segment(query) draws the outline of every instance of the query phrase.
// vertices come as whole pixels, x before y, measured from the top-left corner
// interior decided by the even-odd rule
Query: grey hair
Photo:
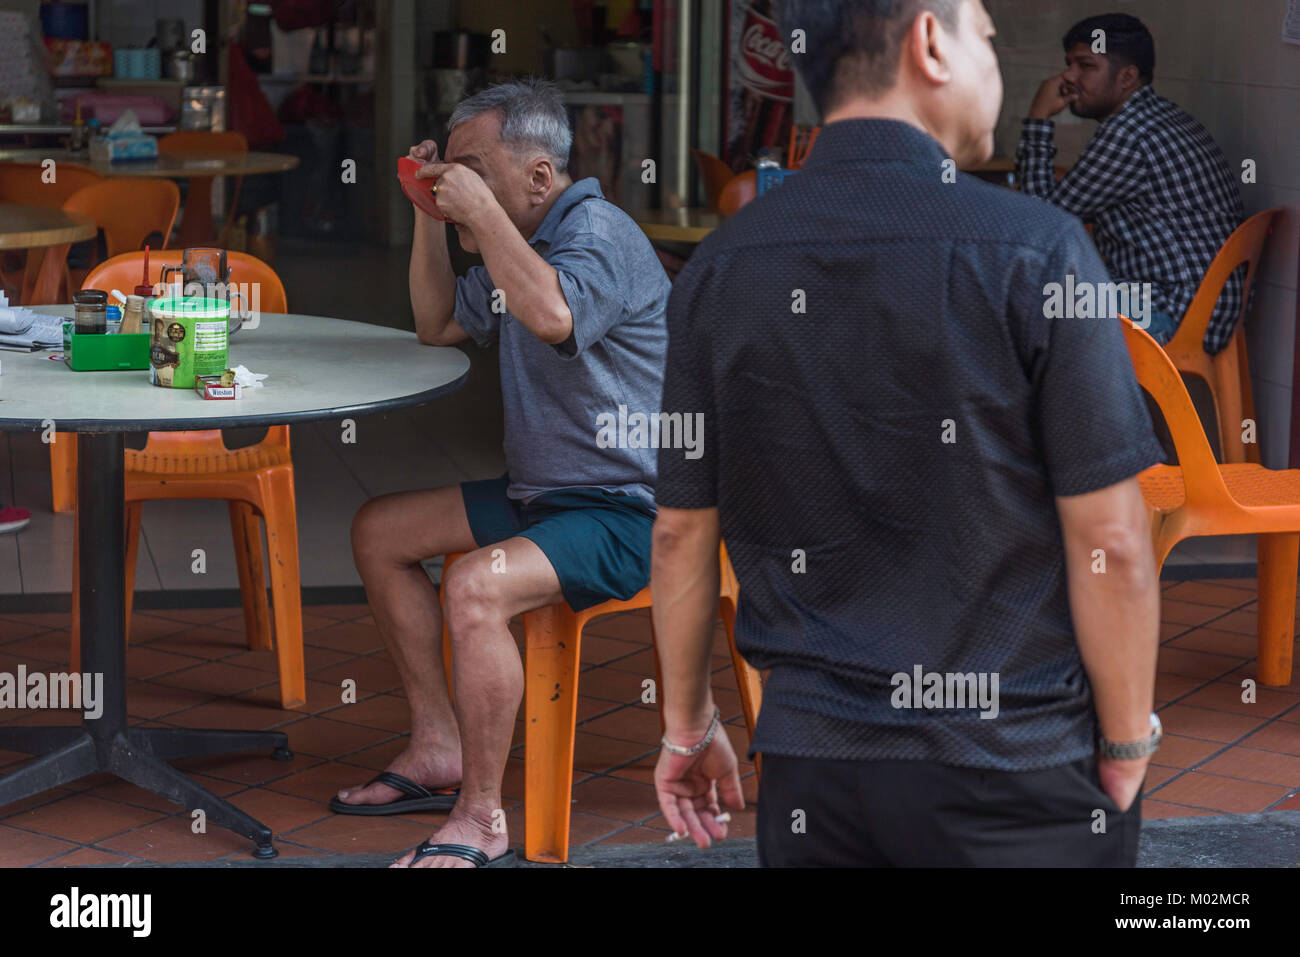
[[[572,141],[572,136],[562,92],[555,84],[541,79],[530,78],[520,81],[495,84],[458,103],[446,124],[449,135],[458,125],[485,113],[495,110],[502,118],[501,140],[517,150],[530,147],[539,149],[546,154],[557,172],[566,172]]]

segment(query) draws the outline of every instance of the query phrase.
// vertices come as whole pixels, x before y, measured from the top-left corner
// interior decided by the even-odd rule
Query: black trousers
[[[759,861],[763,867],[958,866],[1135,867],[1141,816],[1141,795],[1125,813],[1100,788],[1095,757],[1039,772],[999,772],[912,761],[846,761],[763,755],[757,815]]]

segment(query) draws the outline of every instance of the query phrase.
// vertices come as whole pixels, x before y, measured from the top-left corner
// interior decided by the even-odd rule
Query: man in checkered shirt
[[[1093,224],[1094,243],[1117,283],[1150,283],[1150,332],[1162,345],[1172,338],[1214,256],[1243,219],[1243,207],[1236,181],[1222,152],[1201,123],[1152,89],[1155,55],[1153,38],[1141,20],[1125,14],[1107,14],[1080,21],[1064,36],[1067,70],[1043,83],[1024,122],[1017,157],[1017,175],[1023,192],[1045,199]],[[1054,177],[1053,117],[1068,105],[1075,116],[1100,120],[1099,128],[1070,172],[1057,184]],[[1241,310],[1245,266],[1233,273],[1219,297],[1203,345],[1211,355],[1227,345]]]

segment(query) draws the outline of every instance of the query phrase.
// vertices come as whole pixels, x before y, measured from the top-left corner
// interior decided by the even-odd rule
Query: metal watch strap
[[[1150,736],[1139,741],[1118,743],[1109,741],[1103,736],[1099,736],[1099,751],[1103,757],[1113,760],[1133,760],[1149,756],[1158,750],[1162,737],[1162,727],[1158,717],[1153,713],[1151,717],[1152,732]]]
[[[662,738],[662,746],[673,754],[683,756],[692,756],[700,753],[707,748],[715,736],[720,725],[720,710],[715,706],[713,717],[708,730],[703,739],[697,744],[689,748],[674,745],[667,740],[666,735]]]

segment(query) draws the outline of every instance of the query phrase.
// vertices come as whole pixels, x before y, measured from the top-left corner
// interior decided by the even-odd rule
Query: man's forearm
[[[652,620],[664,685],[662,704],[666,733],[692,739],[673,743],[693,744],[707,731],[712,719],[714,705],[711,690],[711,658],[719,588],[718,534],[715,520],[696,523],[663,520],[663,509],[660,520],[656,522],[652,555],[651,587],[653,595]]]
[[[455,275],[451,267],[443,223],[417,211],[408,274],[409,292],[418,337],[426,344],[438,344],[439,338],[453,318],[455,303]]]
[[[1102,558],[1094,558],[1091,550],[1067,557],[1069,599],[1081,657],[1091,685],[1101,732],[1108,740],[1120,742],[1138,741],[1149,736],[1159,635],[1160,600],[1159,583],[1148,541],[1139,541],[1128,549],[1104,548]],[[1093,571],[1103,559],[1106,563],[1104,571]]]
[[[472,228],[488,273],[505,298],[505,308],[534,335],[548,343],[563,343],[573,331],[572,316],[562,290],[557,271],[535,252],[500,207],[493,204],[484,209]]]
[[[1021,190],[1024,194],[1044,198],[1050,196],[1055,187],[1054,162],[1057,151],[1053,141],[1054,135],[1054,124],[1050,119],[1030,117],[1023,122],[1021,139],[1016,153],[1016,175]]]

